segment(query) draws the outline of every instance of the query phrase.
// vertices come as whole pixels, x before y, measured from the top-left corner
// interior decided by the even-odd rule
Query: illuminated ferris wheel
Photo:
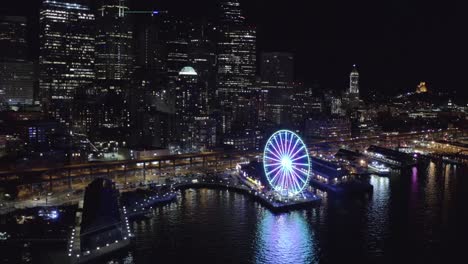
[[[282,196],[293,196],[302,192],[307,186],[309,181],[311,165],[307,147],[299,136],[293,132],[288,130],[279,130],[270,137],[265,146],[263,160],[263,164],[266,177],[272,189],[273,189]]]

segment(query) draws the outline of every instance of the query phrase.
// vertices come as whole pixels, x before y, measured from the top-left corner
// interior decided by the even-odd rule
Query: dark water
[[[468,206],[468,177],[466,168],[432,163],[427,166],[415,167],[389,178],[371,177],[375,193],[369,197],[344,197],[328,196],[321,207],[283,214],[274,214],[249,198],[233,192],[214,190],[189,190],[183,193],[183,199],[174,204],[158,209],[151,219],[134,222],[133,226],[136,237],[136,247],[124,256],[115,259],[122,263],[317,263],[467,263],[456,259],[467,251],[468,242],[464,239],[467,234]]]
[[[121,256],[114,256],[113,260],[119,263],[467,263],[463,257],[468,245],[466,240],[468,219],[468,181],[467,169],[449,165],[430,165],[409,169],[389,178],[372,177],[371,182],[374,186],[374,195],[367,197],[343,197],[329,196],[325,198],[322,207],[276,215],[242,194],[227,191],[211,190],[188,190],[183,193],[183,198],[176,203],[156,210],[152,218],[134,222],[133,227],[136,238],[135,248]]]

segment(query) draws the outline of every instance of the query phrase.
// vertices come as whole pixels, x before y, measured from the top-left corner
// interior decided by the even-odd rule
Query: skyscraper
[[[34,79],[34,63],[28,60],[27,55],[26,26],[27,21],[25,17],[11,16],[2,16],[0,19],[0,103],[3,101],[9,104],[17,104],[32,103],[33,99]]]
[[[265,52],[261,54],[261,62],[260,69],[261,77],[262,81],[267,82],[271,84],[283,83],[287,83],[291,84],[294,80],[294,58],[291,53],[277,52]]]
[[[184,151],[200,151],[213,146],[216,142],[216,123],[207,114],[207,103],[204,84],[200,79],[201,76],[191,67],[185,67],[180,71],[176,91],[175,107],[176,109],[176,128],[177,132],[176,134]]]
[[[223,112],[223,133],[230,133],[232,129],[233,123],[239,124],[246,123],[241,120],[235,120],[247,115],[243,114],[245,104],[237,104],[237,101],[247,99],[252,96],[252,90],[255,81],[256,67],[256,28],[247,26],[244,18],[241,13],[241,9],[238,0],[223,0],[220,5],[221,9],[220,26],[220,39],[218,43],[218,65],[217,88],[220,105]]]
[[[97,81],[96,85],[98,102],[99,114],[95,123],[99,129],[116,129],[120,130],[127,129],[130,125],[130,114],[128,108],[130,82],[134,69],[133,37],[132,22],[127,14],[128,8],[126,0],[109,0],[103,2],[98,8],[96,16],[96,77]],[[107,135],[116,133],[104,133]]]
[[[11,59],[9,60],[27,60],[27,52],[26,29],[27,21],[26,17],[14,16],[0,16],[0,58],[3,60]]]
[[[279,125],[286,125],[292,120],[291,116],[293,113],[292,109],[293,105],[292,98],[294,94],[293,87],[294,76],[293,59],[293,55],[289,53],[275,52],[270,52],[266,53],[262,53],[260,63],[261,87],[263,91],[267,93],[266,104],[266,120],[268,120]]]
[[[155,71],[159,73],[163,71],[165,65],[163,65],[163,52],[160,33],[160,29],[163,18],[167,12],[157,11],[157,13],[147,14],[135,14],[130,16],[135,22],[135,48],[134,46],[135,63],[137,68],[142,68],[151,71],[153,75]]]
[[[189,47],[189,64],[195,69],[198,74],[199,81],[202,86],[202,94],[205,101],[203,103],[207,106],[205,109],[206,113],[211,112],[214,108],[215,103],[217,102],[216,97],[216,47],[213,41],[213,25],[207,22],[204,22],[200,25],[194,26],[194,31],[190,40]]]
[[[118,81],[123,80],[129,80],[133,69],[134,59],[132,47],[133,37],[132,25],[126,13],[128,7],[125,0],[108,0],[99,7],[96,17],[96,25],[97,29],[96,38],[96,75],[97,79],[102,80]]]
[[[164,51],[163,55],[168,77],[169,77],[171,81],[175,81],[178,77],[179,71],[188,64],[189,40],[191,36],[189,34],[192,28],[192,23],[187,20],[175,15],[169,14],[161,14],[160,37]]]
[[[218,89],[220,96],[222,96],[226,99],[234,98],[238,95],[246,94],[250,93],[255,81],[256,67],[256,29],[247,26],[242,28],[228,28],[223,33],[221,42],[219,42],[218,65]]]
[[[85,89],[92,85],[95,77],[94,68],[95,53],[93,28],[95,17],[83,0],[44,0],[40,12],[40,55],[39,59],[40,75],[40,93],[41,99],[45,102],[48,107],[50,114],[67,127],[72,127],[72,105],[76,92],[80,89]]]
[[[353,65],[353,69],[351,73],[350,74],[350,79],[349,94],[355,96],[355,97],[359,97],[359,73],[357,69],[356,65]]]
[[[195,117],[201,116],[203,112],[203,97],[201,93],[201,86],[199,82],[197,72],[191,67],[182,67],[180,72],[175,93],[176,131],[177,140],[178,138],[182,146],[190,149],[193,145],[193,133],[195,132],[193,126],[195,122]]]

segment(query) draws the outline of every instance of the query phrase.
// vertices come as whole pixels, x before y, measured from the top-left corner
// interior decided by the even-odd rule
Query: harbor
[[[272,145],[269,155],[250,157],[237,163],[233,169],[192,173],[164,178],[158,181],[147,181],[119,184],[110,177],[97,178],[82,191],[72,192],[83,197],[76,199],[67,194],[67,198],[75,201],[69,208],[59,204],[34,208],[14,219],[22,225],[31,221],[29,214],[34,214],[52,223],[58,219],[67,219],[69,228],[64,227],[61,235],[49,241],[56,243],[66,243],[67,263],[83,263],[100,261],[124,252],[132,251],[135,237],[134,225],[149,221],[161,211],[171,208],[177,211],[183,198],[199,191],[213,190],[220,195],[224,193],[238,194],[256,202],[272,214],[276,215],[320,209],[329,196],[345,197],[349,199],[348,195],[362,195],[370,199],[391,179],[417,181],[418,168],[432,163],[433,158],[423,154],[415,155],[412,148],[390,148],[373,145],[360,152],[347,149],[339,149],[336,153],[310,154],[303,147],[293,151],[283,147],[282,153],[274,153],[281,148]],[[12,237],[13,234],[0,232],[0,239],[30,243],[34,241],[46,242],[38,236],[32,236],[31,230],[27,231],[30,235],[24,238]],[[298,144],[299,140],[294,141],[291,136],[281,136],[282,141],[286,138]],[[143,162],[144,180],[147,176]],[[290,142],[283,142],[284,146],[289,146]],[[71,214],[75,217],[64,217]]]

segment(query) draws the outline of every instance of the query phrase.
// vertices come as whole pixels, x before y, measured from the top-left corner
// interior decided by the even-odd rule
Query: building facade
[[[95,17],[88,6],[81,0],[58,0],[56,1],[44,0],[40,12],[40,38],[39,77],[40,97],[47,107],[51,115],[61,123],[68,127],[72,127],[73,100],[77,91],[83,89],[91,87],[95,78],[94,66],[95,56],[93,27],[95,21]]]
[[[26,31],[27,21],[26,17],[12,16],[0,16],[0,103],[17,104],[32,104],[33,100],[34,87],[35,67],[34,63],[28,60],[27,51]]]
[[[348,138],[351,136],[351,125],[350,120],[346,118],[328,117],[318,117],[314,118],[310,118],[306,120],[305,130],[304,133],[307,141],[311,141],[319,139]]]
[[[245,103],[237,104],[238,100],[249,100],[252,96],[252,90],[254,87],[256,71],[256,28],[247,26],[245,19],[242,15],[240,4],[237,0],[223,0],[220,5],[221,13],[219,30],[218,53],[218,63],[217,90],[218,100],[223,113],[223,122],[222,129],[224,134],[229,134],[233,129],[233,124],[246,124],[248,120],[241,120],[245,116]]]
[[[359,97],[359,73],[356,65],[353,65],[353,69],[350,74],[350,83],[348,92],[349,94],[354,96]]]
[[[124,130],[130,126],[129,100],[130,90],[130,81],[134,70],[133,35],[133,28],[130,18],[127,13],[129,9],[126,0],[109,0],[100,5],[96,14],[96,91],[98,115],[94,122],[100,130],[113,130],[125,134]]]
[[[289,53],[281,52],[265,52],[261,54],[260,69],[260,74],[262,82],[267,82],[271,84],[283,83],[290,84],[294,81],[294,58],[293,54]]]

